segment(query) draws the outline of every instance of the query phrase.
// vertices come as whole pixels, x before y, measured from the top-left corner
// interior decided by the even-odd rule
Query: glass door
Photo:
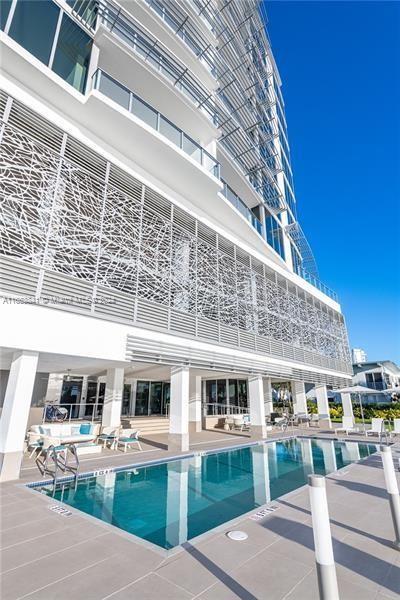
[[[150,398],[149,411],[149,415],[160,415],[162,406],[162,386],[163,386],[162,382],[151,382],[150,387]]]
[[[135,416],[147,416],[149,412],[149,391],[150,385],[148,381],[138,381],[137,384],[136,399],[135,412]]]
[[[124,384],[123,389],[123,393],[122,406],[121,415],[125,416],[129,416],[130,414],[130,406],[131,388],[131,384]]]
[[[87,386],[86,404],[85,409],[85,417],[92,417],[93,415],[94,407],[96,402],[97,388],[97,381],[93,381],[89,380]]]
[[[71,406],[80,403],[81,398],[83,381],[83,377],[75,377],[65,376],[63,382],[60,400],[60,404],[65,404],[70,418],[77,418],[79,413],[79,406]]]
[[[166,416],[170,415],[169,414],[170,396],[170,383],[168,382],[164,382],[163,384],[162,399],[162,414]]]

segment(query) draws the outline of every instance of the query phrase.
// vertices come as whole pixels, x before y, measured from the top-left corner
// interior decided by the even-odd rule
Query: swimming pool
[[[170,549],[203,533],[244,514],[305,484],[309,473],[327,474],[376,452],[376,446],[372,444],[314,439],[297,438],[208,453],[172,461],[115,471],[78,480],[76,488],[73,482],[64,483],[56,490],[54,498],[86,513],[166,549]],[[39,488],[43,492],[53,496],[53,492],[45,488]]]

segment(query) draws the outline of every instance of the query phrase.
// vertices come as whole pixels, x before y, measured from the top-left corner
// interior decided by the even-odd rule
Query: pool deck
[[[63,516],[50,510],[55,501],[26,488],[21,484],[41,479],[33,460],[24,460],[21,481],[0,484],[1,599],[6,600],[21,598],[48,600],[106,599],[175,600],[196,598],[201,600],[264,599],[312,600],[318,598],[308,489],[303,487],[271,503],[277,509],[256,521],[246,516],[237,518],[234,522],[166,554],[115,528],[72,509],[70,516]],[[390,547],[394,534],[380,456],[374,455],[327,476],[327,491],[340,596],[341,600],[400,598],[400,552]],[[166,447],[166,435],[153,435],[143,444],[144,452],[103,452],[101,457],[89,457],[81,462],[81,472],[170,457]],[[248,435],[214,431],[203,431],[191,436],[191,452],[250,443]],[[249,535],[246,541],[233,541],[226,537],[226,531],[233,528],[244,531]],[[312,429],[295,430],[296,434],[332,438],[331,434]],[[290,436],[291,431],[286,434],[279,432],[268,435],[269,439]],[[400,443],[392,447],[396,462],[400,455]],[[365,441],[365,437],[352,436],[346,439]]]

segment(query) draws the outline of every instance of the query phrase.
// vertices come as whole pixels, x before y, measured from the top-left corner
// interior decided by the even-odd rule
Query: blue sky
[[[338,292],[348,325],[351,347],[363,347],[371,360],[393,360],[400,364],[400,35],[400,2],[370,1],[266,1],[269,20],[268,29],[274,53],[282,79],[299,219],[314,251],[322,281]]]

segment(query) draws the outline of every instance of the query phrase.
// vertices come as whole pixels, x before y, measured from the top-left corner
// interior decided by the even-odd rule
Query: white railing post
[[[389,446],[380,446],[381,454],[384,472],[386,487],[388,493],[395,534],[395,539],[393,544],[396,549],[400,550],[400,498],[391,449]]]
[[[326,493],[325,478],[320,475],[313,474],[308,476],[310,502],[311,508],[315,554],[320,600],[339,600],[339,596],[333,552],[327,498]]]

